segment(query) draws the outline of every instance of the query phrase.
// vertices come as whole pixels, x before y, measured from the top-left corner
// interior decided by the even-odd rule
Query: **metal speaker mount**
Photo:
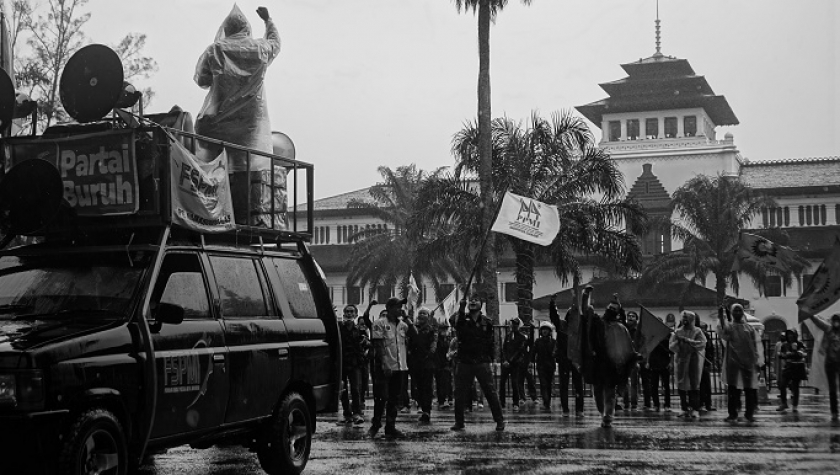
[[[4,131],[11,125],[15,110],[16,104],[16,94],[13,82],[5,70],[0,69],[0,132]]]
[[[61,76],[59,92],[62,104],[69,115],[81,123],[96,121],[102,118],[115,107],[123,92],[123,85],[124,77],[122,64],[118,55],[109,47],[98,44],[92,44],[82,48],[73,55],[65,66]]]
[[[58,169],[50,162],[40,159],[27,159],[10,169],[0,183],[0,230],[5,235],[35,235],[55,221],[59,214],[63,200],[63,185]]]

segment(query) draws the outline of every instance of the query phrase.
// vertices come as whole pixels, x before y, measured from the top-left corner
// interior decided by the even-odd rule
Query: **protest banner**
[[[511,193],[506,191],[491,230],[544,246],[550,245],[558,233],[560,228],[558,211],[556,206],[546,204],[536,200]]]
[[[170,182],[172,206],[172,219],[173,223],[186,228],[202,232],[216,233],[228,231],[235,228],[230,190],[230,184],[227,168],[227,157],[224,151],[212,161],[206,163],[199,160],[178,141],[170,136],[170,163],[171,177]]]

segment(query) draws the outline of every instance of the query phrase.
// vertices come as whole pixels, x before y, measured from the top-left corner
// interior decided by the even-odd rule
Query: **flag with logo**
[[[736,271],[741,261],[748,261],[786,271],[788,267],[784,262],[787,257],[792,257],[794,252],[791,248],[776,244],[768,239],[754,234],[746,233],[741,233],[735,251],[737,257],[733,266]]]
[[[670,328],[644,307],[640,307],[639,319],[636,334],[636,341],[634,342],[638,352],[646,359],[650,354],[662,341],[670,336]]]
[[[499,212],[491,229],[493,231],[509,235],[533,243],[544,246],[550,245],[558,233],[560,227],[559,216],[557,207],[526,197],[506,192],[503,199]]]
[[[825,363],[825,354],[821,351],[824,332],[809,317],[826,310],[840,299],[840,238],[836,238],[832,250],[816,271],[797,302],[800,310],[799,315],[799,322],[804,323],[814,338],[814,350],[812,356],[811,371],[809,377],[809,384],[819,389],[827,390],[828,382],[824,367]]]
[[[188,229],[204,232],[224,232],[234,228],[233,209],[230,192],[230,183],[227,168],[227,155],[224,151],[215,159],[206,163],[197,158],[176,139],[170,135],[170,166],[171,174],[170,181],[173,223]]]

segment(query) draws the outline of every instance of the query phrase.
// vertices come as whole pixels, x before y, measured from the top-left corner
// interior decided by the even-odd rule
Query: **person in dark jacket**
[[[341,394],[341,400],[343,411],[343,423],[351,423],[360,424],[365,423],[361,404],[361,387],[362,381],[361,370],[365,363],[365,350],[363,346],[366,335],[360,331],[356,324],[356,319],[358,312],[356,306],[351,304],[346,306],[343,311],[343,319],[340,328],[342,351],[342,368],[343,382]]]
[[[630,365],[635,359],[630,357],[625,363],[620,364],[611,357],[612,344],[608,342],[608,332],[613,332],[612,327],[618,326],[617,329],[626,332],[626,328],[619,322],[619,316],[624,312],[616,295],[614,295],[602,317],[595,316],[591,321],[590,340],[591,356],[595,372],[594,377],[594,395],[598,409],[602,416],[602,427],[607,428],[611,427],[616,404],[616,393],[617,387],[625,382],[629,373]],[[591,293],[591,286],[584,290],[584,294]],[[632,353],[632,344],[627,350]],[[625,338],[629,342],[629,332]]]
[[[628,379],[622,389],[622,393],[624,405],[624,410],[628,410],[636,411],[638,407],[639,392],[640,386],[640,370],[638,362],[634,362],[632,365],[628,374]],[[638,322],[639,318],[636,312],[631,311],[626,313],[625,325],[633,341],[636,341],[637,337],[636,332],[638,328]]]
[[[416,384],[416,392],[413,393],[422,412],[418,421],[423,424],[429,424],[433,394],[433,380],[435,368],[438,332],[431,324],[431,312],[425,307],[418,310],[415,326],[410,324],[408,336],[409,366],[412,377]]]
[[[506,387],[509,380],[512,390],[512,398],[514,410],[518,410],[519,401],[522,397],[520,390],[520,374],[527,349],[527,344],[526,337],[520,331],[520,322],[518,318],[513,318],[508,323],[508,331],[503,342],[502,349],[501,374],[499,384],[499,396],[501,407],[505,408],[506,394]]]
[[[549,324],[543,323],[540,327],[539,334],[539,338],[535,341],[533,354],[539,380],[544,412],[549,412],[551,407],[552,384],[556,366],[555,357],[555,351],[556,343],[552,335],[552,329]]]
[[[439,411],[449,409],[452,396],[452,376],[451,363],[447,357],[451,340],[449,333],[450,326],[445,320],[437,324],[438,337],[435,354],[436,363],[435,376],[435,385]]]
[[[493,322],[481,312],[483,302],[479,296],[474,295],[469,298],[469,307],[467,312],[467,301],[462,299],[459,309],[452,322],[456,332],[458,344],[455,383],[455,423],[451,429],[455,431],[464,430],[464,412],[470,398],[473,381],[477,379],[490,407],[496,426],[496,431],[504,431],[505,421],[493,381],[490,365],[495,353]]]
[[[840,413],[838,405],[838,378],[840,378],[840,314],[833,314],[828,321],[817,315],[811,315],[803,312],[799,317],[800,322],[806,318],[810,318],[818,328],[824,332],[822,343],[820,348],[815,350],[820,352],[825,358],[824,366],[826,376],[828,380],[829,399],[832,423],[836,423],[840,422]]]
[[[794,329],[789,329],[785,331],[785,340],[782,344],[780,349],[779,356],[782,362],[782,372],[779,385],[781,393],[781,404],[780,409],[783,411],[788,408],[787,401],[787,390],[790,390],[792,409],[793,412],[798,412],[798,408],[800,388],[799,387],[802,380],[807,379],[807,371],[805,363],[805,358],[804,345],[798,340],[798,332]]]
[[[651,408],[650,404],[653,403],[653,410],[659,413],[661,406],[666,413],[671,411],[670,402],[671,398],[670,383],[670,374],[672,366],[672,354],[669,348],[669,339],[666,338],[653,349],[647,360],[643,364],[643,379],[646,383],[646,390],[644,393],[644,402],[645,408]],[[660,405],[660,400],[659,389],[661,383],[663,394],[663,406]]]
[[[554,296],[552,296],[549,305],[549,313],[551,322],[555,326],[557,333],[555,354],[555,358],[558,364],[561,406],[565,417],[570,414],[568,389],[570,378],[574,391],[576,417],[582,417],[584,414],[583,410],[584,406],[583,380],[579,371],[574,366],[568,355],[568,319],[569,315],[567,312],[565,320],[561,320],[558,313]]]
[[[534,346],[537,331],[532,320],[522,322],[520,330],[526,338],[526,350],[519,373],[520,397],[525,401],[526,389],[532,403],[537,401],[537,393],[534,375],[532,373],[532,366]]]

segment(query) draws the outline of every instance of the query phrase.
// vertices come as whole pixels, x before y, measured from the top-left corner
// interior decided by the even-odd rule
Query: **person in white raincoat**
[[[681,325],[671,336],[668,348],[674,353],[675,365],[675,374],[684,418],[695,418],[695,411],[700,409],[699,390],[705,356],[706,338],[702,330],[695,325],[698,318],[694,312],[683,311]]]
[[[748,421],[754,422],[754,413],[758,405],[758,391],[760,369],[765,365],[763,346],[760,334],[746,321],[744,309],[740,304],[733,304],[728,314],[735,320],[730,322],[724,317],[725,307],[720,307],[719,312],[719,320],[718,333],[726,343],[725,357],[723,362],[726,383],[728,387],[728,408],[729,416],[726,420],[731,422],[737,420],[740,403],[740,395],[743,387],[746,405],[744,415]]]
[[[264,87],[264,79],[268,67],[280,51],[280,40],[278,31],[265,7],[261,7],[256,11],[265,23],[265,36],[260,39],[252,38],[250,25],[246,17],[236,4],[219,29],[214,42],[205,49],[197,64],[194,79],[201,88],[210,88],[195,124],[196,132],[201,135],[268,153],[273,152],[271,129]],[[228,149],[229,165],[228,170],[232,175],[232,191],[237,222],[247,223],[243,200],[247,203],[248,177],[244,174],[249,168],[249,161],[246,152]],[[250,171],[264,171],[270,169],[270,160],[266,157],[251,154]],[[213,159],[220,151],[202,144],[209,149]]]

